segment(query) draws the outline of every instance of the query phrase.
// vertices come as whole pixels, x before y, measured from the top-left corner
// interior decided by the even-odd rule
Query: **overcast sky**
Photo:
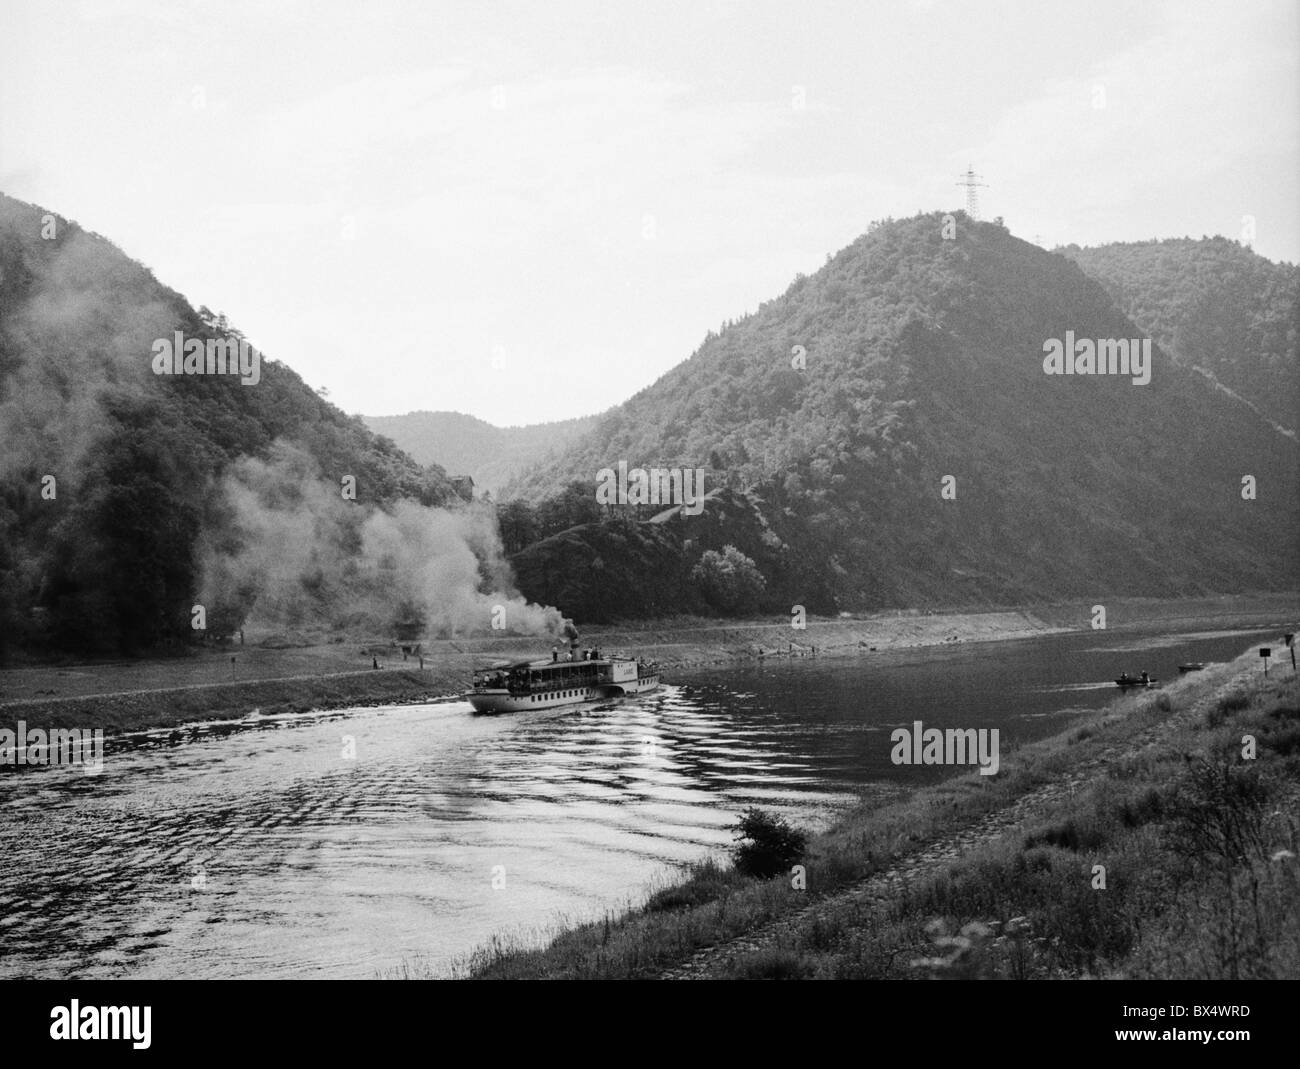
[[[963,205],[957,176],[972,163],[985,182],[981,213],[1044,245],[1216,234],[1241,238],[1243,216],[1255,217],[1255,249],[1272,260],[1300,261],[1300,3],[1286,2],[1016,2],[766,3],[504,3],[70,2],[0,0],[0,190],[56,211],[109,238],[192,301],[226,313],[266,355],[287,362],[347,411],[376,415],[453,408],[505,426],[589,414],[625,399],[693,352],[709,329],[754,309],[882,218]]]

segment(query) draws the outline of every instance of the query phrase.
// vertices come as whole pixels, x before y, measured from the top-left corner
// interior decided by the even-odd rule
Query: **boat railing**
[[[543,694],[580,687],[613,683],[612,660],[635,661],[639,681],[659,673],[658,662],[650,662],[627,655],[615,654],[596,661],[555,662],[526,668],[490,668],[476,669],[473,673],[473,690],[478,691],[504,690],[513,695]]]

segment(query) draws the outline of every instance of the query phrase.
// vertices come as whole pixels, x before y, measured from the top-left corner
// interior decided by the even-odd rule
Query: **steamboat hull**
[[[649,692],[659,688],[658,675],[651,675],[637,681],[619,684],[600,684],[591,686],[567,688],[549,693],[512,694],[504,690],[475,691],[466,695],[476,713],[490,714],[545,709],[612,699]]]

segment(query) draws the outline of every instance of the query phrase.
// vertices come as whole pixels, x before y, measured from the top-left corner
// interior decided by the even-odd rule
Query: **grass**
[[[738,978],[1030,978],[1127,977],[1228,978],[1300,977],[1300,808],[1300,712],[1292,673],[1257,674],[1257,658],[1244,657],[1179,680],[1160,692],[1093,715],[1085,724],[1004,757],[998,777],[964,776],[924,789],[885,809],[863,804],[827,833],[810,839],[801,862],[807,869],[807,891],[794,888],[788,875],[758,881],[711,861],[691,868],[680,883],[657,890],[642,906],[561,932],[546,947],[493,942],[460,965],[460,975],[490,978],[643,978],[661,975],[702,950],[780,920],[774,937],[715,961],[710,974]],[[989,841],[951,860],[925,865],[906,883],[874,896],[836,895],[1046,785],[1056,785],[1045,803]],[[1163,732],[1154,744],[1140,745],[1144,733],[1159,725]],[[1247,736],[1254,738],[1254,757],[1245,757]]]

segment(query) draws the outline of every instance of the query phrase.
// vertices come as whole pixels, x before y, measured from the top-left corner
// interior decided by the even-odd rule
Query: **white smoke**
[[[247,608],[249,625],[390,631],[397,624],[421,627],[425,637],[497,630],[508,633],[558,636],[564,622],[559,610],[528,603],[514,588],[491,507],[478,504],[453,510],[426,507],[405,499],[386,509],[343,497],[343,485],[323,481],[313,459],[299,448],[278,441],[268,462],[246,457],[232,466],[219,488],[229,509],[228,521],[219,532],[207,532],[201,542],[202,602],[210,607],[237,605]]]

